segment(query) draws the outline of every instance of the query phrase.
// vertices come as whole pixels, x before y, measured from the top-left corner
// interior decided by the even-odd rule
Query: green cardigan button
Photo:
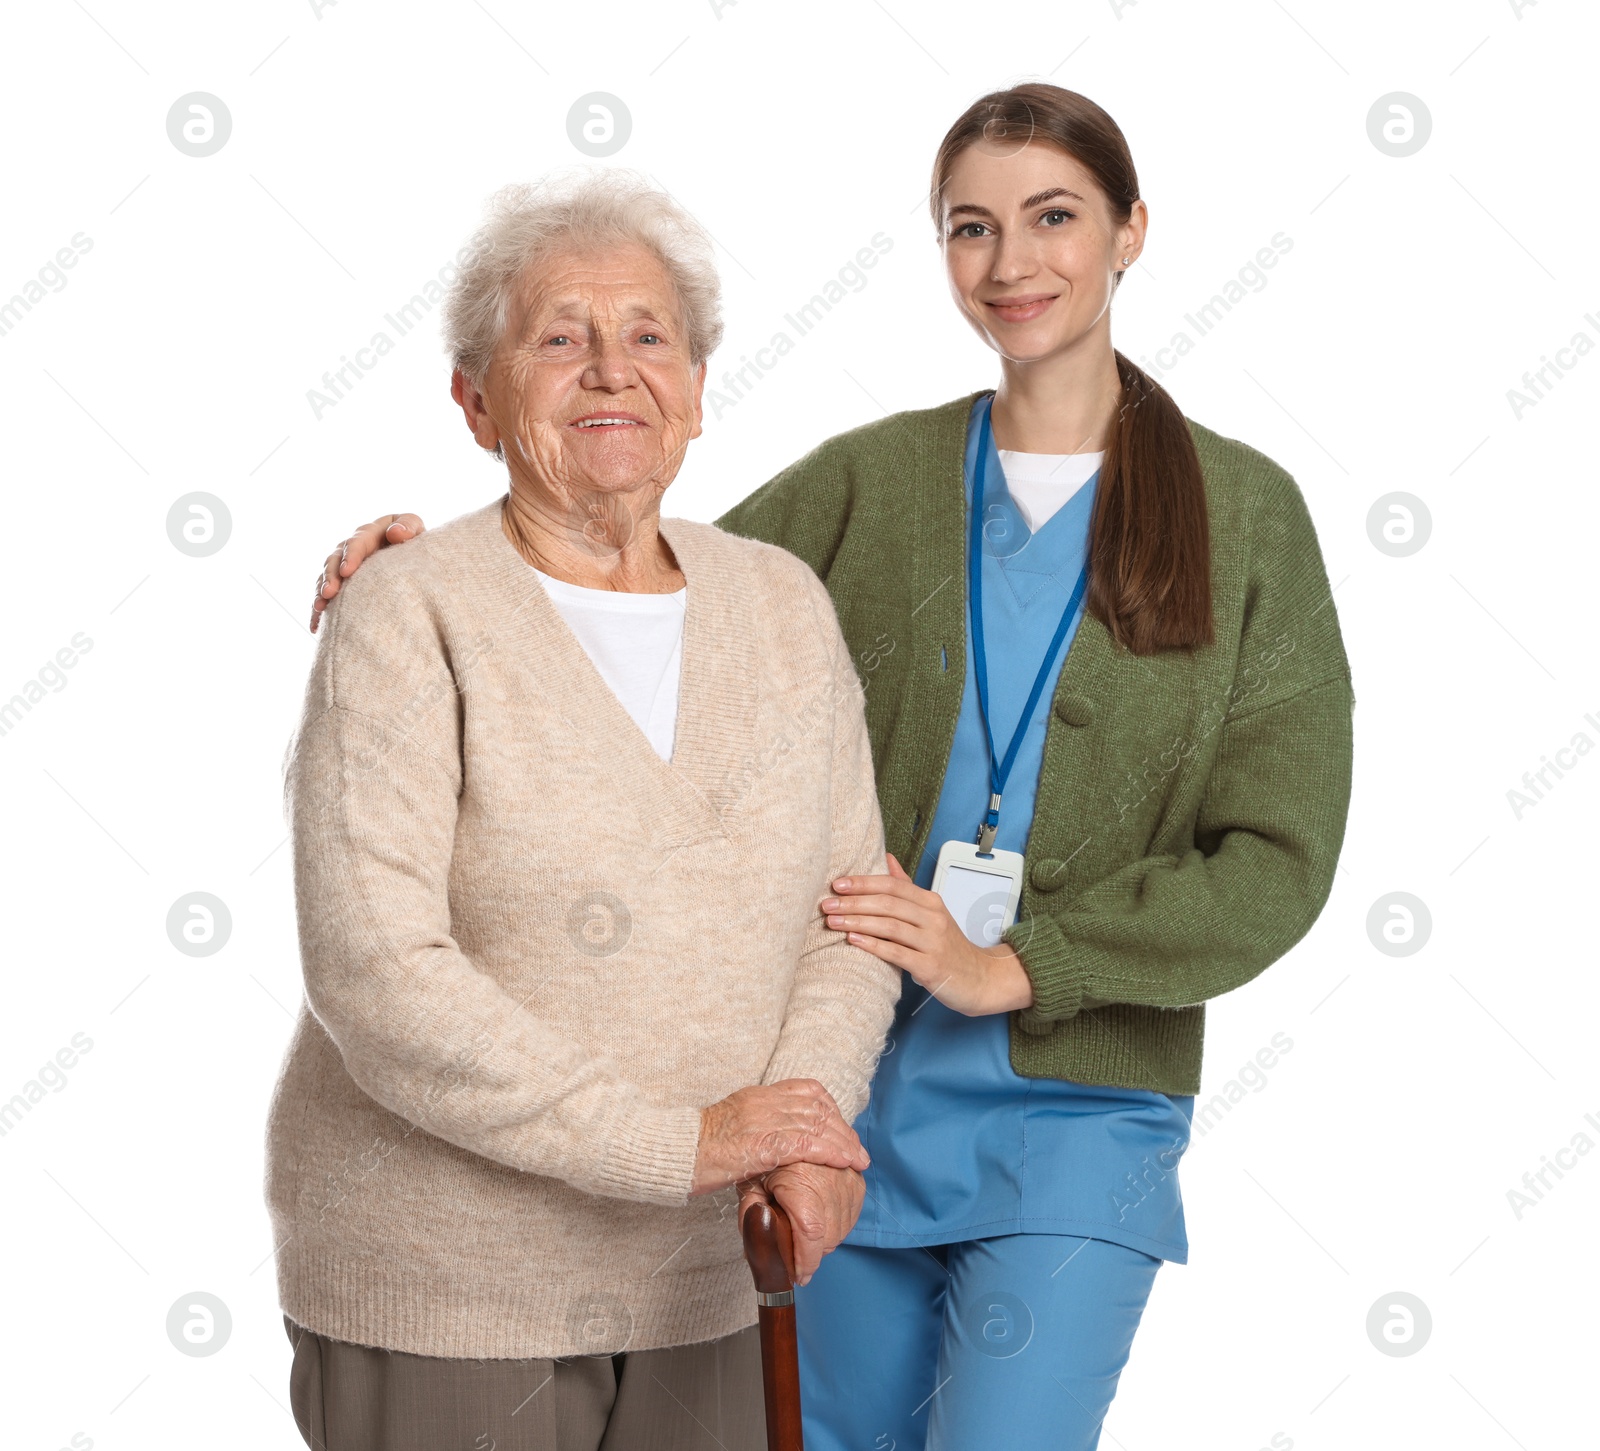
[[[1034,888],[1041,893],[1049,893],[1058,890],[1065,882],[1064,868],[1066,864],[1058,859],[1043,858],[1033,863],[1030,869],[1030,879]]]
[[[1054,711],[1061,720],[1070,725],[1078,727],[1088,726],[1093,721],[1095,713],[1094,703],[1086,697],[1076,694],[1066,694],[1054,702]]]

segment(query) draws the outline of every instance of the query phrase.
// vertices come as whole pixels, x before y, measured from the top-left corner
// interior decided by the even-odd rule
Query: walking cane
[[[754,1202],[748,1206],[741,1220],[742,1238],[757,1292],[767,1431],[768,1451],[803,1451],[797,1339],[791,1267],[793,1257],[791,1227],[785,1212],[774,1203]]]

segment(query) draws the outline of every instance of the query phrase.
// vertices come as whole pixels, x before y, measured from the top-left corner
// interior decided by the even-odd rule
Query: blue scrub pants
[[[1099,1240],[1049,1234],[1015,1234],[927,1248],[891,1249],[841,1245],[795,1296],[807,1451],[1036,1451],[1093,1451],[1161,1261],[1134,1249]]]

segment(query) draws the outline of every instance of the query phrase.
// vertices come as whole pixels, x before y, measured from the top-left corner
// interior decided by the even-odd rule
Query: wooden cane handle
[[[757,1291],[763,1294],[788,1292],[793,1289],[793,1261],[792,1232],[786,1213],[775,1204],[757,1201],[747,1206],[741,1224],[743,1243]]]

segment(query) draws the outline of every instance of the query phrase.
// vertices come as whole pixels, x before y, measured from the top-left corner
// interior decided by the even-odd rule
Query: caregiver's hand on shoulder
[[[849,941],[905,972],[952,1010],[974,1017],[1029,1008],[1034,1002],[1033,986],[1016,951],[1004,942],[987,949],[970,943],[938,894],[917,886],[892,855],[888,856],[890,875],[841,878],[832,883],[836,894],[819,904],[829,927],[845,933]]]
[[[835,1169],[808,1163],[798,1163],[775,1170],[753,1183],[742,1184],[739,1211],[741,1223],[746,1205],[759,1198],[777,1202],[788,1217],[792,1232],[795,1282],[801,1286],[809,1281],[825,1255],[833,1251],[853,1228],[862,1206],[865,1190],[862,1175],[852,1169]]]
[[[865,1170],[870,1161],[854,1130],[844,1120],[834,1100],[822,1084],[812,1079],[787,1079],[774,1084],[744,1088],[701,1110],[701,1129],[690,1195],[704,1194],[763,1175],[770,1171],[801,1161],[837,1169]]]
[[[412,539],[426,531],[423,522],[415,513],[383,516],[357,529],[328,556],[318,581],[309,628],[315,633],[327,604],[337,595],[344,580],[353,575],[365,559],[382,547]]]

